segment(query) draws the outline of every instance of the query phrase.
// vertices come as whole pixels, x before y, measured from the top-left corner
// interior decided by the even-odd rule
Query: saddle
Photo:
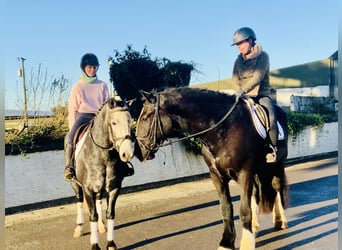
[[[86,124],[81,125],[77,130],[76,129],[75,135],[73,139],[73,146],[75,149],[78,142],[79,142],[84,135],[87,129],[90,125],[90,123]]]
[[[88,131],[88,128],[91,126],[92,122],[89,122],[89,123],[81,125],[76,131],[73,140],[73,145],[75,157],[77,156],[81,147],[79,146],[83,144],[84,140],[81,140],[85,138],[84,134],[85,135]]]
[[[256,130],[260,136],[264,139],[267,137],[267,131],[269,131],[269,118],[267,112],[267,111],[263,106],[259,104],[251,97],[244,96],[244,98],[241,98],[246,104],[251,115],[253,122],[253,124]],[[280,123],[277,120],[278,136],[278,140],[283,140],[285,139],[284,130]]]

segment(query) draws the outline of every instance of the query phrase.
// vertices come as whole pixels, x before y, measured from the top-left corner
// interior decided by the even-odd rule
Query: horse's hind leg
[[[252,231],[254,235],[255,236],[256,236],[259,230],[259,224],[258,220],[259,208],[254,195],[253,195],[251,199],[251,203],[252,217]]]
[[[83,192],[82,188],[76,183],[75,182],[71,183],[71,185],[73,190],[74,190],[76,198],[77,213],[76,222],[76,227],[74,230],[73,237],[79,237],[83,235],[84,216],[83,205],[84,196],[83,198]]]
[[[272,184],[272,185],[276,192],[276,195],[273,210],[273,220],[274,228],[278,230],[281,229],[286,229],[287,227],[287,220],[285,214],[283,200],[281,194],[283,194],[284,188],[285,188],[283,184],[281,183],[281,179],[278,177],[273,177]]]

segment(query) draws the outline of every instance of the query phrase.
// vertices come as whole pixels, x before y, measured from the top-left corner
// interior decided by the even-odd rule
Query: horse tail
[[[259,211],[262,213],[268,213],[272,212],[277,194],[279,192],[283,208],[286,208],[288,204],[288,190],[287,179],[285,173],[284,166],[282,162],[279,163],[269,168],[270,169],[265,169],[260,173],[256,174],[254,180],[254,193],[257,203],[259,206]]]

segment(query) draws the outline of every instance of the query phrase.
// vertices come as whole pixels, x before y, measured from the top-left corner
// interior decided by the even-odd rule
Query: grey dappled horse
[[[106,193],[107,205],[106,213],[107,223],[107,249],[117,250],[114,240],[114,230],[115,204],[120,191],[124,174],[120,169],[120,165],[125,164],[131,160],[134,155],[134,146],[131,135],[131,116],[125,102],[116,100],[112,98],[103,104],[94,118],[85,130],[84,134],[78,142],[75,151],[76,181],[71,183],[73,189],[76,195],[77,205],[77,226],[74,231],[74,237],[78,237],[82,235],[84,220],[82,205],[84,197],[89,210],[90,227],[91,233],[90,238],[92,249],[100,249],[98,243],[98,230],[105,233],[105,229],[102,219],[102,211],[101,200]]]

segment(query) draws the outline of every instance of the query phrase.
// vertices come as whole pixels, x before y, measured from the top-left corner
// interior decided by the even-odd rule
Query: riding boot
[[[69,181],[70,182],[77,178],[76,177],[76,176],[74,164],[73,149],[73,145],[69,143],[68,142],[65,146],[64,151],[64,161],[65,165],[64,176],[65,181]]]
[[[275,163],[277,160],[277,146],[278,134],[278,130],[276,122],[274,122],[270,124],[270,127],[268,133],[270,144],[269,146],[271,150],[271,153],[268,153],[266,156],[266,162],[269,163]]]

